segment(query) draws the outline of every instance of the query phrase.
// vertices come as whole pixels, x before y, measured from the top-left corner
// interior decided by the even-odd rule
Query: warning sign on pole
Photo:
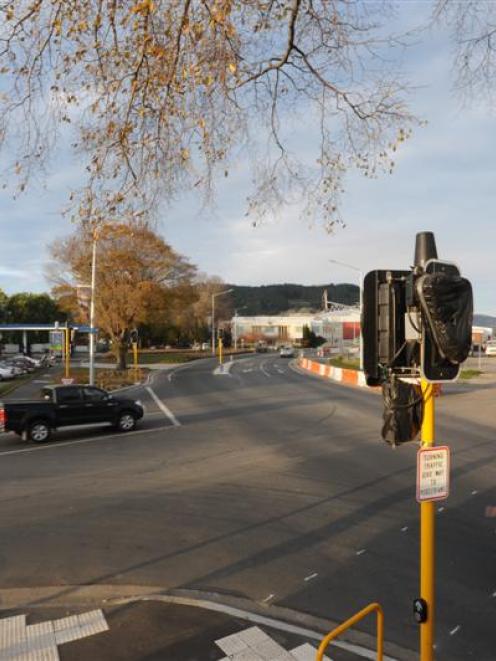
[[[417,456],[417,493],[416,498],[418,502],[436,501],[445,499],[449,496],[450,478],[450,451],[448,446],[434,446],[419,449]]]

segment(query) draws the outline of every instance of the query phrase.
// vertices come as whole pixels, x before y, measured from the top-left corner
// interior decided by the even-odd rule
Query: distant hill
[[[351,284],[327,284],[308,286],[293,284],[275,284],[271,285],[251,286],[226,285],[234,290],[231,296],[233,308],[238,311],[238,315],[270,315],[279,314],[289,311],[304,310],[317,312],[322,309],[322,299],[324,290],[327,288],[328,300],[347,305],[358,304],[359,296],[358,286]]]
[[[491,327],[496,330],[496,317],[488,315],[478,314],[474,314],[474,325],[478,326],[487,327]]]

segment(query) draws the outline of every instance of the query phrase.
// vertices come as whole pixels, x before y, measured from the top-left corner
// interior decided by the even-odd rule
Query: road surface
[[[408,650],[418,650],[418,628],[412,617],[412,600],[418,596],[418,506],[415,500],[416,443],[393,450],[380,440],[382,401],[378,394],[337,384],[296,372],[288,361],[267,353],[236,360],[228,374],[214,374],[214,361],[205,360],[156,375],[149,388],[137,388],[133,394],[144,401],[148,414],[139,431],[124,436],[98,430],[61,432],[52,443],[42,446],[27,445],[11,434],[0,439],[1,521],[0,600],[23,588],[56,587],[70,594],[71,586],[117,586],[126,595],[130,586],[208,591],[292,609],[340,622],[373,600],[385,606],[386,638]],[[496,659],[496,421],[494,384],[477,388],[463,387],[438,399],[438,441],[452,447],[452,494],[438,509],[436,659],[490,661]],[[374,624],[363,622],[359,628],[372,633]]]

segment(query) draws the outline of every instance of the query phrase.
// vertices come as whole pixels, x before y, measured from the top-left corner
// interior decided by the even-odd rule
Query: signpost
[[[417,500],[419,503],[431,501],[437,501],[446,499],[449,495],[450,485],[450,451],[448,446],[433,446],[419,449],[417,455]]]

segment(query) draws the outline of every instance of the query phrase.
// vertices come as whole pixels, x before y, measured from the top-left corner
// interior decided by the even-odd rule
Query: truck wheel
[[[51,435],[51,430],[47,422],[43,420],[37,420],[30,423],[28,430],[28,438],[32,441],[36,443],[40,443],[48,441]]]
[[[133,413],[128,411],[124,411],[119,415],[116,427],[121,432],[128,432],[133,430],[136,426],[136,419]]]

